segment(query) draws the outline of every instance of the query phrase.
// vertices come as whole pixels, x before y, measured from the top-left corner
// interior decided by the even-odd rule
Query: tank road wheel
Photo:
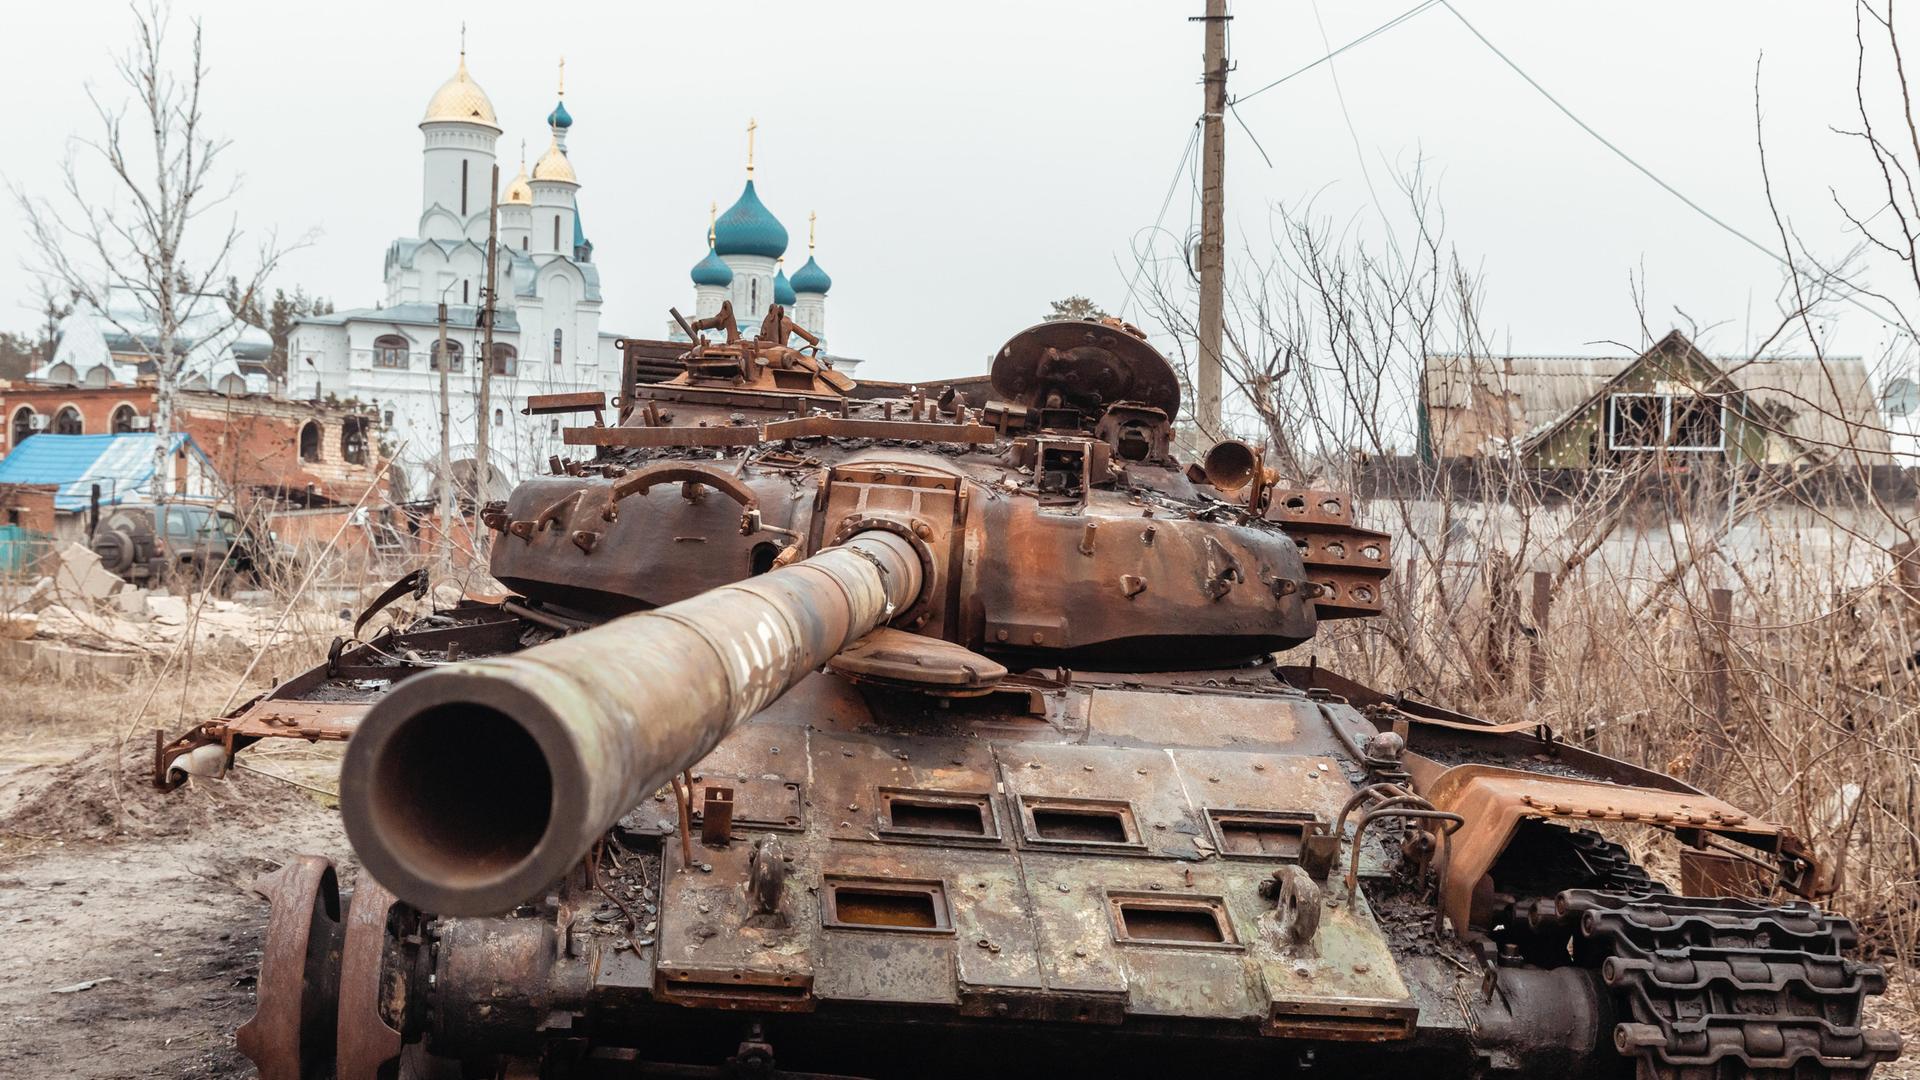
[[[300,856],[254,883],[253,890],[271,902],[271,915],[262,950],[255,1015],[236,1032],[237,1047],[257,1066],[262,1080],[307,1080],[324,1075],[333,1056],[340,968],[344,931],[336,872],[330,860],[319,856]]]
[[[349,904],[339,975],[336,1080],[377,1080],[394,1075],[403,1047],[402,1033],[390,1024],[380,1009],[383,1000],[396,1003],[401,999],[383,984],[382,962],[387,950],[389,917],[398,900],[363,870]]]

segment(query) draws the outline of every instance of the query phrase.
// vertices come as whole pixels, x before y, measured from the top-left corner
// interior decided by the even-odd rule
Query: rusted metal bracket
[[[566,428],[562,438],[567,445],[622,447],[719,447],[743,446],[801,438],[860,438],[990,445],[1000,437],[993,428],[974,423],[881,420],[816,415],[769,422],[763,426],[696,427],[692,426],[602,427]]]
[[[734,815],[734,792],[732,788],[709,783],[704,789],[701,813],[701,843],[709,847],[724,847],[730,842]]]
[[[423,598],[427,592],[430,576],[425,568],[419,568],[395,581],[366,607],[357,618],[353,626],[353,637],[358,638],[368,621],[379,612],[401,597],[411,593],[415,600]]]
[[[589,411],[594,413],[595,427],[604,427],[605,394],[597,391],[540,395],[528,395],[522,415],[553,415]]]
[[[608,503],[601,516],[606,522],[618,521],[618,503],[631,496],[641,494],[660,484],[677,482],[691,487],[710,487],[743,506],[742,533],[749,534],[758,520],[758,497],[734,475],[697,465],[668,462],[648,466],[625,475],[611,486]]]
[[[1312,598],[1319,619],[1366,617],[1379,614],[1383,608],[1381,584],[1391,571],[1390,536],[1354,526],[1350,499],[1343,493],[1300,489],[1276,489],[1270,493],[1264,517],[1280,523],[1299,545],[1312,584],[1321,590]]]

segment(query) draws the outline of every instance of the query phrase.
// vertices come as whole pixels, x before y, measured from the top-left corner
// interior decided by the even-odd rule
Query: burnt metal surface
[[[258,881],[253,887],[275,910],[262,948],[256,1014],[236,1032],[237,1047],[254,1062],[264,1080],[301,1080],[318,1074],[333,1057],[343,932],[341,900],[333,862],[321,856],[303,854]]]
[[[568,442],[595,450],[485,508],[495,576],[518,595],[497,607],[343,646],[320,668],[197,735],[236,746],[279,725],[313,738],[352,734],[341,783],[348,834],[373,874],[335,930],[318,884],[278,885],[260,1012],[299,1033],[270,1039],[258,1018],[241,1044],[259,1064],[302,1076],[383,1074],[421,1053],[486,1076],[978,1076],[985,1072],[1135,1075],[1345,1068],[1357,1075],[1864,1078],[1899,1042],[1861,1024],[1880,969],[1850,958],[1852,927],[1804,902],[1675,895],[1583,823],[1665,830],[1686,844],[1685,885],[1812,891],[1814,864],[1793,834],[1674,779],[1565,744],[1538,723],[1492,725],[1319,669],[1275,667],[1271,653],[1310,641],[1322,620],[1375,614],[1392,556],[1388,536],[1359,527],[1346,495],[1282,483],[1260,447],[1228,441],[1191,463],[1173,451],[1180,383],[1138,332],[1114,320],[1060,321],[1022,331],[996,355],[991,397],[939,387],[860,397],[777,306],[750,337],[723,311],[693,323],[676,378],[624,388],[619,423],[569,429]],[[592,408],[568,395],[529,403],[543,413]]]

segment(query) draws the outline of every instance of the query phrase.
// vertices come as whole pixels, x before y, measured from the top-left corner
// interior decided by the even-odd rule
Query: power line
[[[1618,157],[1701,216],[1775,261],[1796,275],[1805,275],[1792,261],[1706,209],[1650,170],[1579,117],[1477,29],[1449,0],[1432,0],[1445,8],[1491,52],[1572,122]],[[1847,295],[1840,298],[1884,322],[1904,325],[1904,320],[1889,317],[1860,301],[1857,295]],[[1829,273],[1829,277],[1844,284],[1856,294],[1867,292],[1837,273]]]
[[[1187,163],[1200,133],[1201,118],[1196,118],[1175,169],[1151,232],[1158,232],[1181,178],[1187,171]],[[1146,260],[1136,252],[1136,270],[1117,316],[1124,319],[1134,297],[1138,283],[1146,265]]]
[[[1284,76],[1243,95],[1239,95],[1232,99],[1234,103],[1243,102],[1289,81],[1328,62],[1343,53],[1443,2],[1443,0],[1425,0],[1370,31],[1304,66]]]

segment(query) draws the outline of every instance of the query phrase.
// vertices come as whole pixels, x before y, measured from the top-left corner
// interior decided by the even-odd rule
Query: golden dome
[[[532,204],[532,195],[524,162],[520,170],[512,180],[505,191],[502,201],[509,204]]]
[[[568,158],[555,141],[534,167],[531,179],[543,181],[559,181],[578,184],[575,172]]]
[[[430,100],[422,123],[439,122],[463,122],[479,124],[500,130],[492,104],[484,91],[469,77],[463,52],[456,73],[437,90]]]

